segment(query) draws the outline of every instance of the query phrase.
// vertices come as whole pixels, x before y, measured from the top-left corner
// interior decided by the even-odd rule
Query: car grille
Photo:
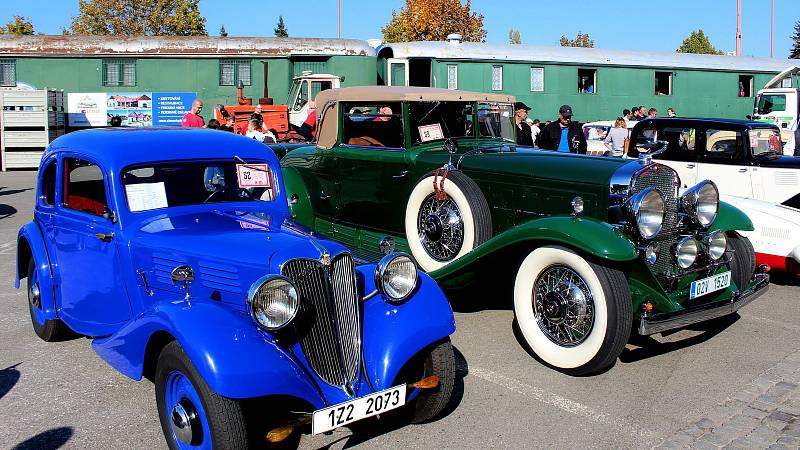
[[[669,167],[659,164],[653,164],[638,172],[633,178],[631,196],[649,187],[653,187],[662,194],[665,204],[665,215],[662,230],[651,242],[657,243],[659,247],[658,257],[655,264],[647,264],[651,271],[664,289],[669,291],[672,279],[671,275],[679,271],[672,255],[672,249],[679,239],[680,222],[678,216],[678,189],[679,181],[676,172]]]
[[[346,252],[332,259],[330,265],[325,265],[319,261],[308,259],[298,259],[287,261],[282,268],[282,274],[292,280],[299,292],[301,303],[297,328],[300,332],[300,345],[311,368],[325,381],[336,386],[346,386],[353,382],[357,376],[360,359],[360,342],[359,299],[357,293],[355,269],[352,257]]]

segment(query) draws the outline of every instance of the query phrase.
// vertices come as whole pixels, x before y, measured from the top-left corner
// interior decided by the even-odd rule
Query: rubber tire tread
[[[425,359],[425,373],[438,375],[440,382],[436,392],[429,394],[420,394],[415,401],[413,417],[410,422],[418,424],[429,421],[441,414],[448,404],[452,396],[455,380],[455,362],[454,351],[450,339],[448,338],[433,346]]]
[[[39,338],[46,342],[54,342],[63,340],[70,336],[70,331],[60,319],[46,320],[43,325],[38,324],[35,318],[33,310],[34,307],[28,297],[28,304],[31,321],[34,331]],[[35,260],[31,258],[28,263],[27,282],[27,292],[29,296],[32,277],[33,271],[35,269]]]
[[[729,247],[733,252],[731,264],[731,270],[733,273],[733,280],[740,291],[746,289],[755,272],[756,264],[754,249],[749,239],[735,232],[728,235]]]
[[[571,369],[562,369],[564,373],[575,376],[581,376],[590,375],[601,371],[613,365],[625,347],[629,339],[633,321],[631,297],[627,280],[622,271],[588,261],[590,265],[595,272],[602,286],[607,301],[608,315],[606,338],[603,345],[595,356],[587,363],[582,366]]]
[[[160,422],[169,448],[175,450],[179,449],[171,438],[171,430],[166,418],[163,392],[166,379],[172,370],[180,370],[188,376],[200,397],[211,429],[212,447],[216,450],[235,450],[248,448],[248,438],[243,410],[239,402],[221,396],[212,391],[205,382],[177,341],[173,341],[166,345],[159,355],[155,378],[155,392]]]

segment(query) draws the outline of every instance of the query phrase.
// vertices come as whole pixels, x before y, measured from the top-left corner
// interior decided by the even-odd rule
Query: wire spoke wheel
[[[419,237],[423,247],[430,257],[438,261],[449,261],[455,258],[460,252],[464,242],[464,220],[457,204],[449,197],[442,201],[436,199],[435,194],[430,194],[423,202],[419,210],[417,221]]]
[[[573,347],[582,343],[590,333],[594,324],[594,301],[591,290],[578,273],[565,266],[556,265],[545,269],[535,281],[532,294],[534,315],[539,326],[544,334],[554,343],[563,347]]]

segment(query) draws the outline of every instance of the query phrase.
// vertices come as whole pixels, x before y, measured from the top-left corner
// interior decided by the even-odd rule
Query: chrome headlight
[[[708,228],[715,219],[719,208],[719,193],[715,184],[711,181],[705,180],[686,191],[681,198],[681,206],[691,220],[703,228]]]
[[[406,299],[416,288],[418,281],[418,270],[416,265],[412,259],[407,255],[402,253],[393,253],[383,257],[376,268],[375,277],[375,286],[378,291],[392,301],[399,302]]]
[[[650,239],[656,236],[661,230],[664,218],[665,210],[665,206],[663,197],[655,188],[651,187],[641,191],[632,197],[629,201],[628,209],[631,216],[632,221],[636,223],[640,235],[646,239]]]
[[[686,237],[679,241],[675,248],[675,257],[678,264],[682,269],[687,269],[693,265],[697,257],[699,248],[697,240],[692,237]]]
[[[710,258],[715,261],[721,258],[724,254],[727,248],[727,239],[725,234],[723,231],[717,230],[707,236],[706,241],[708,249],[708,253]]]
[[[268,275],[255,282],[248,291],[248,304],[252,318],[262,327],[270,331],[279,329],[290,323],[297,314],[299,307],[299,295],[293,283],[286,277],[275,275]]]

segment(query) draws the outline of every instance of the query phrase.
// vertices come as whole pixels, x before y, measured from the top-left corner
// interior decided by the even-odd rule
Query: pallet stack
[[[0,170],[38,168],[42,153],[51,141],[64,134],[65,129],[64,94],[62,90],[2,90],[0,94],[0,160]]]

